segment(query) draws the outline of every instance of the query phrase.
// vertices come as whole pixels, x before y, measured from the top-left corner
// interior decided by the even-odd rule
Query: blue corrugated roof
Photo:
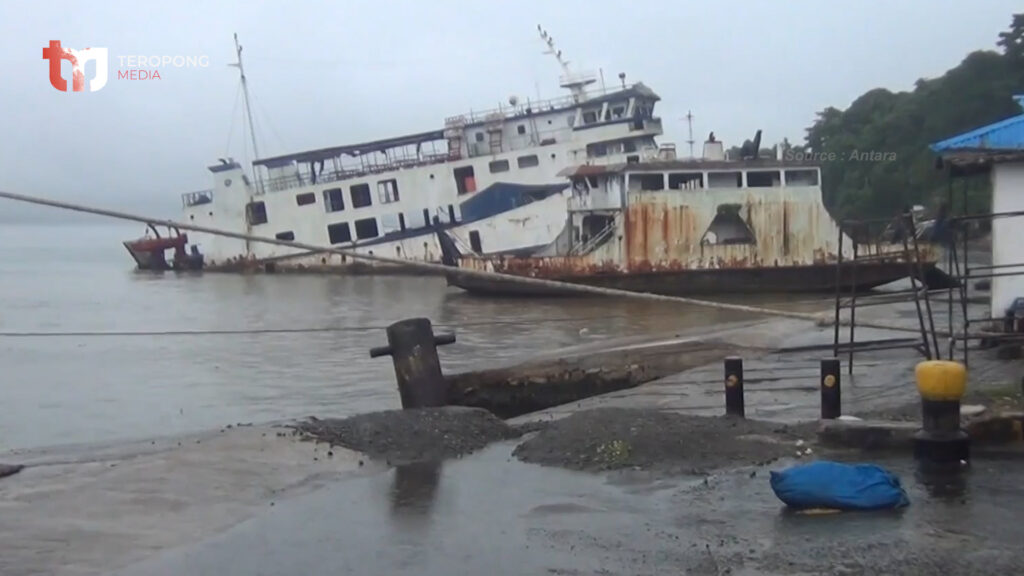
[[[1024,113],[944,140],[930,145],[930,149],[936,152],[941,152],[961,150],[978,150],[982,149],[997,150],[1024,150]],[[1024,109],[1024,95],[1015,95],[1014,100]]]

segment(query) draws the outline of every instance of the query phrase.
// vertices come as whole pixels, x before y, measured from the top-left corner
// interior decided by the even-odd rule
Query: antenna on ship
[[[228,64],[238,68],[240,72],[240,77],[249,129],[252,141],[253,151],[254,156],[251,164],[251,168],[254,180],[259,184],[259,177],[254,164],[255,160],[260,158],[258,148],[248,90],[246,76],[244,70],[242,59],[242,46],[239,44],[237,32],[234,36],[236,51],[237,62]]]
[[[694,145],[695,141],[693,138],[693,118],[692,111],[688,110],[688,112],[685,118],[688,124],[688,140],[686,140],[689,146],[689,150],[690,158],[694,158]]]
[[[596,79],[592,73],[588,74],[574,74],[570,69],[568,60],[563,59],[561,50],[555,48],[553,37],[538,24],[537,29],[542,40],[547,44],[548,48],[544,53],[554,55],[562,69],[563,74],[560,80],[560,86],[569,89],[578,103],[586,100],[586,94],[585,87],[596,82]]]

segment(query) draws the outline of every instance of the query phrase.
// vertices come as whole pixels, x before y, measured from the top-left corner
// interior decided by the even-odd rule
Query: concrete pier
[[[848,522],[843,515],[813,520],[787,516],[767,487],[767,471],[818,456],[794,445],[792,461],[721,469],[710,475],[655,478],[644,470],[624,470],[602,476],[520,463],[511,454],[518,441],[501,442],[457,460],[397,469],[344,448],[301,441],[282,426],[229,426],[203,435],[108,446],[91,446],[0,454],[0,461],[26,467],[0,482],[0,574],[17,576],[33,574],[138,576],[173,573],[249,574],[342,573],[444,574],[486,568],[492,573],[584,574],[607,568],[614,573],[678,573],[680,566],[695,573],[773,574],[828,571],[837,564],[883,574],[909,566],[928,574],[932,564],[946,575],[1024,569],[1019,552],[1024,496],[1019,485],[1020,462],[974,456],[972,476],[955,499],[914,475],[910,454],[866,457],[898,471],[911,492],[911,510],[901,521],[879,514]],[[587,345],[537,358],[537,365],[555,366],[569,358],[629,365],[644,357],[682,368],[643,384],[514,418],[509,423],[528,427],[593,407],[632,407],[709,416],[724,416],[723,357],[743,355],[745,418],[785,423],[816,422],[821,415],[820,352],[780,353],[779,348],[827,343],[832,331],[799,321],[754,319],[697,333]],[[920,401],[912,374],[919,357],[907,349],[857,354],[852,376],[843,372],[843,414],[906,419],[907,440],[919,426]],[[968,394],[1019,380],[1021,362],[995,362],[973,355]],[[871,308],[857,314],[907,318],[897,306]],[[895,334],[859,329],[864,339],[890,337]],[[964,549],[985,556],[981,564],[964,557]],[[861,451],[829,457],[863,459]]]

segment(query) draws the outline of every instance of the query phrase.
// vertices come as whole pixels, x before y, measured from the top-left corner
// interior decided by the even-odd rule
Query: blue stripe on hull
[[[493,217],[518,208],[538,200],[542,200],[560,192],[569,186],[568,184],[526,185],[499,182],[488,186],[460,204],[461,220],[455,223],[440,224],[442,229],[448,229]],[[390,242],[434,234],[436,227],[427,226],[392,232],[374,239],[357,242],[351,245],[359,247],[373,246]]]

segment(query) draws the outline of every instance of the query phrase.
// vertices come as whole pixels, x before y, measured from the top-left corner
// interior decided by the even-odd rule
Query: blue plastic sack
[[[780,472],[770,471],[770,484],[776,496],[788,506],[799,509],[812,508],[828,508],[844,510],[872,510],[900,508],[909,505],[909,500],[897,476],[874,464],[845,464],[828,461],[818,461],[789,468]]]

